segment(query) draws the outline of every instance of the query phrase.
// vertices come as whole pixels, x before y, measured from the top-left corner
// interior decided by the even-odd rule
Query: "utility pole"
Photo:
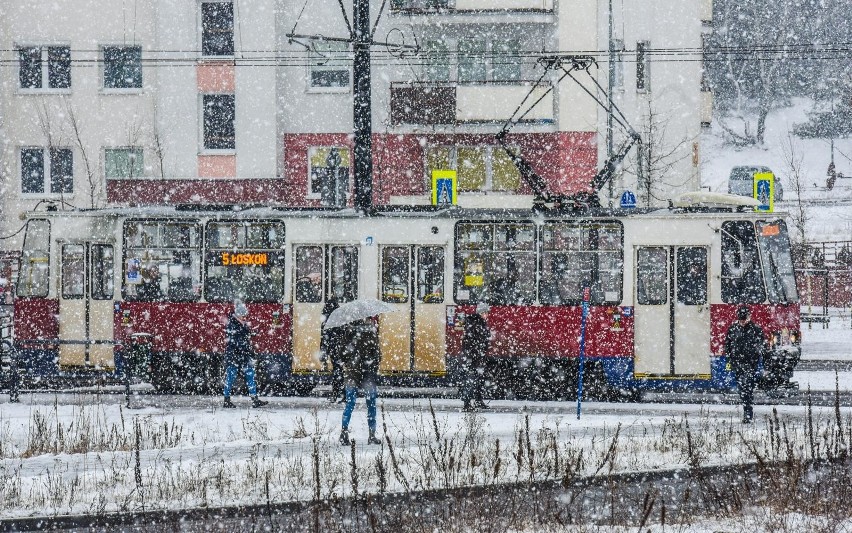
[[[370,26],[369,0],[353,0],[353,16],[352,41],[354,54],[353,69],[354,160],[355,208],[362,213],[368,213],[372,207],[372,141],[371,90],[371,47],[373,43]]]
[[[606,135],[606,155],[608,160],[612,157],[613,151],[613,98],[615,71],[615,52],[613,44],[613,27],[614,23],[613,8],[613,1],[609,0],[608,5],[608,95]],[[613,182],[609,179],[608,186],[608,204],[610,208],[612,207],[613,191]]]

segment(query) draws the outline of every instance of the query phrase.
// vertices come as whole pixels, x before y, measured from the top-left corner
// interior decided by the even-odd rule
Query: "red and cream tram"
[[[733,384],[722,350],[724,334],[739,305],[750,305],[754,320],[771,336],[780,362],[765,369],[768,373],[789,373],[798,358],[799,308],[786,225],[779,216],[746,211],[735,197],[693,195],[693,202],[669,209],[551,213],[526,209],[491,210],[454,208],[381,210],[367,217],[348,211],[293,211],[263,208],[209,210],[162,208],[35,212],[29,213],[15,300],[15,343],[31,376],[63,376],[120,371],[127,350],[142,339],[150,346],[155,387],[187,391],[219,390],[225,322],[236,301],[248,305],[261,382],[306,393],[329,376],[319,354],[321,308],[332,294],[342,301],[374,297],[399,308],[380,317],[381,375],[385,381],[415,384],[455,380],[465,316],[482,300],[492,305],[488,321],[494,335],[488,358],[494,393],[531,397],[569,396],[576,383],[583,287],[592,289],[585,345],[587,380],[599,393],[667,388],[730,388]]]

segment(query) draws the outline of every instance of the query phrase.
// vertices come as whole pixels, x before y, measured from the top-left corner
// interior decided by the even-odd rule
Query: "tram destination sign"
[[[244,267],[253,266],[273,266],[277,264],[277,253],[261,251],[215,251],[208,253],[207,263],[216,266]]]

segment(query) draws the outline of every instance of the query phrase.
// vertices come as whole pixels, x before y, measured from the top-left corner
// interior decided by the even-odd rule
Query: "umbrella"
[[[330,315],[322,327],[327,328],[334,328],[366,318],[389,312],[397,311],[397,308],[389,304],[373,299],[360,299],[342,304],[334,311]]]

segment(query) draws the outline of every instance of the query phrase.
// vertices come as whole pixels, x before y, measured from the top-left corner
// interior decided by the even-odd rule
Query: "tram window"
[[[764,288],[763,278],[760,268],[760,260],[753,222],[748,221],[731,221],[723,223],[721,234],[722,244],[721,253],[721,291],[722,301],[726,303],[760,303],[765,301],[766,296]]]
[[[456,301],[474,303],[481,301],[501,305],[519,305],[535,301],[536,265],[536,255],[535,226],[531,223],[461,223],[457,226],[456,237],[455,291]]]
[[[81,244],[66,244],[62,246],[61,261],[61,290],[63,299],[80,299],[84,297],[85,285],[85,246]]]
[[[320,246],[300,246],[296,248],[295,259],[295,301],[301,303],[317,303],[322,302],[322,292],[323,248]]]
[[[212,302],[226,302],[237,300],[248,302],[277,302],[283,297],[284,276],[283,225],[279,223],[238,221],[208,223],[206,230],[207,241],[205,289],[205,298]]]
[[[444,299],[444,247],[429,247],[422,247],[418,249],[417,267],[417,300],[423,303],[443,303]]]
[[[787,228],[784,221],[779,220],[771,222],[761,221],[756,222],[757,233],[762,259],[762,264],[764,276],[767,281],[767,293],[771,303],[795,303],[799,301],[796,285],[789,239]]]
[[[339,302],[343,303],[358,299],[358,249],[350,246],[332,246],[330,253],[330,293],[336,296]]]
[[[50,237],[50,225],[47,220],[35,219],[27,223],[19,270],[16,290],[19,297],[46,297],[49,291]]]
[[[546,305],[575,305],[582,301],[584,286],[590,287],[591,304],[595,305],[618,304],[621,300],[623,275],[622,226],[617,223],[570,222],[570,223],[548,223],[542,230],[542,241],[539,301]]]
[[[699,247],[683,247],[677,249],[677,301],[686,305],[703,305],[707,303],[707,252],[705,248]]]
[[[381,254],[382,266],[382,274],[381,278],[382,282],[381,293],[382,301],[392,303],[403,303],[408,302],[408,293],[410,268],[409,247],[384,247]]]
[[[99,245],[92,245],[92,278],[91,282],[92,298],[96,300],[109,300],[113,299],[114,291],[114,250],[112,245]]]
[[[642,247],[637,250],[637,274],[636,278],[637,300],[638,305],[665,305],[668,300],[668,267],[667,252],[665,248],[651,247]]]
[[[123,290],[124,297],[129,300],[148,301],[194,301],[200,298],[200,286],[201,270],[199,229],[194,223],[182,223],[151,221],[128,221],[125,225],[125,241],[126,251]]]

